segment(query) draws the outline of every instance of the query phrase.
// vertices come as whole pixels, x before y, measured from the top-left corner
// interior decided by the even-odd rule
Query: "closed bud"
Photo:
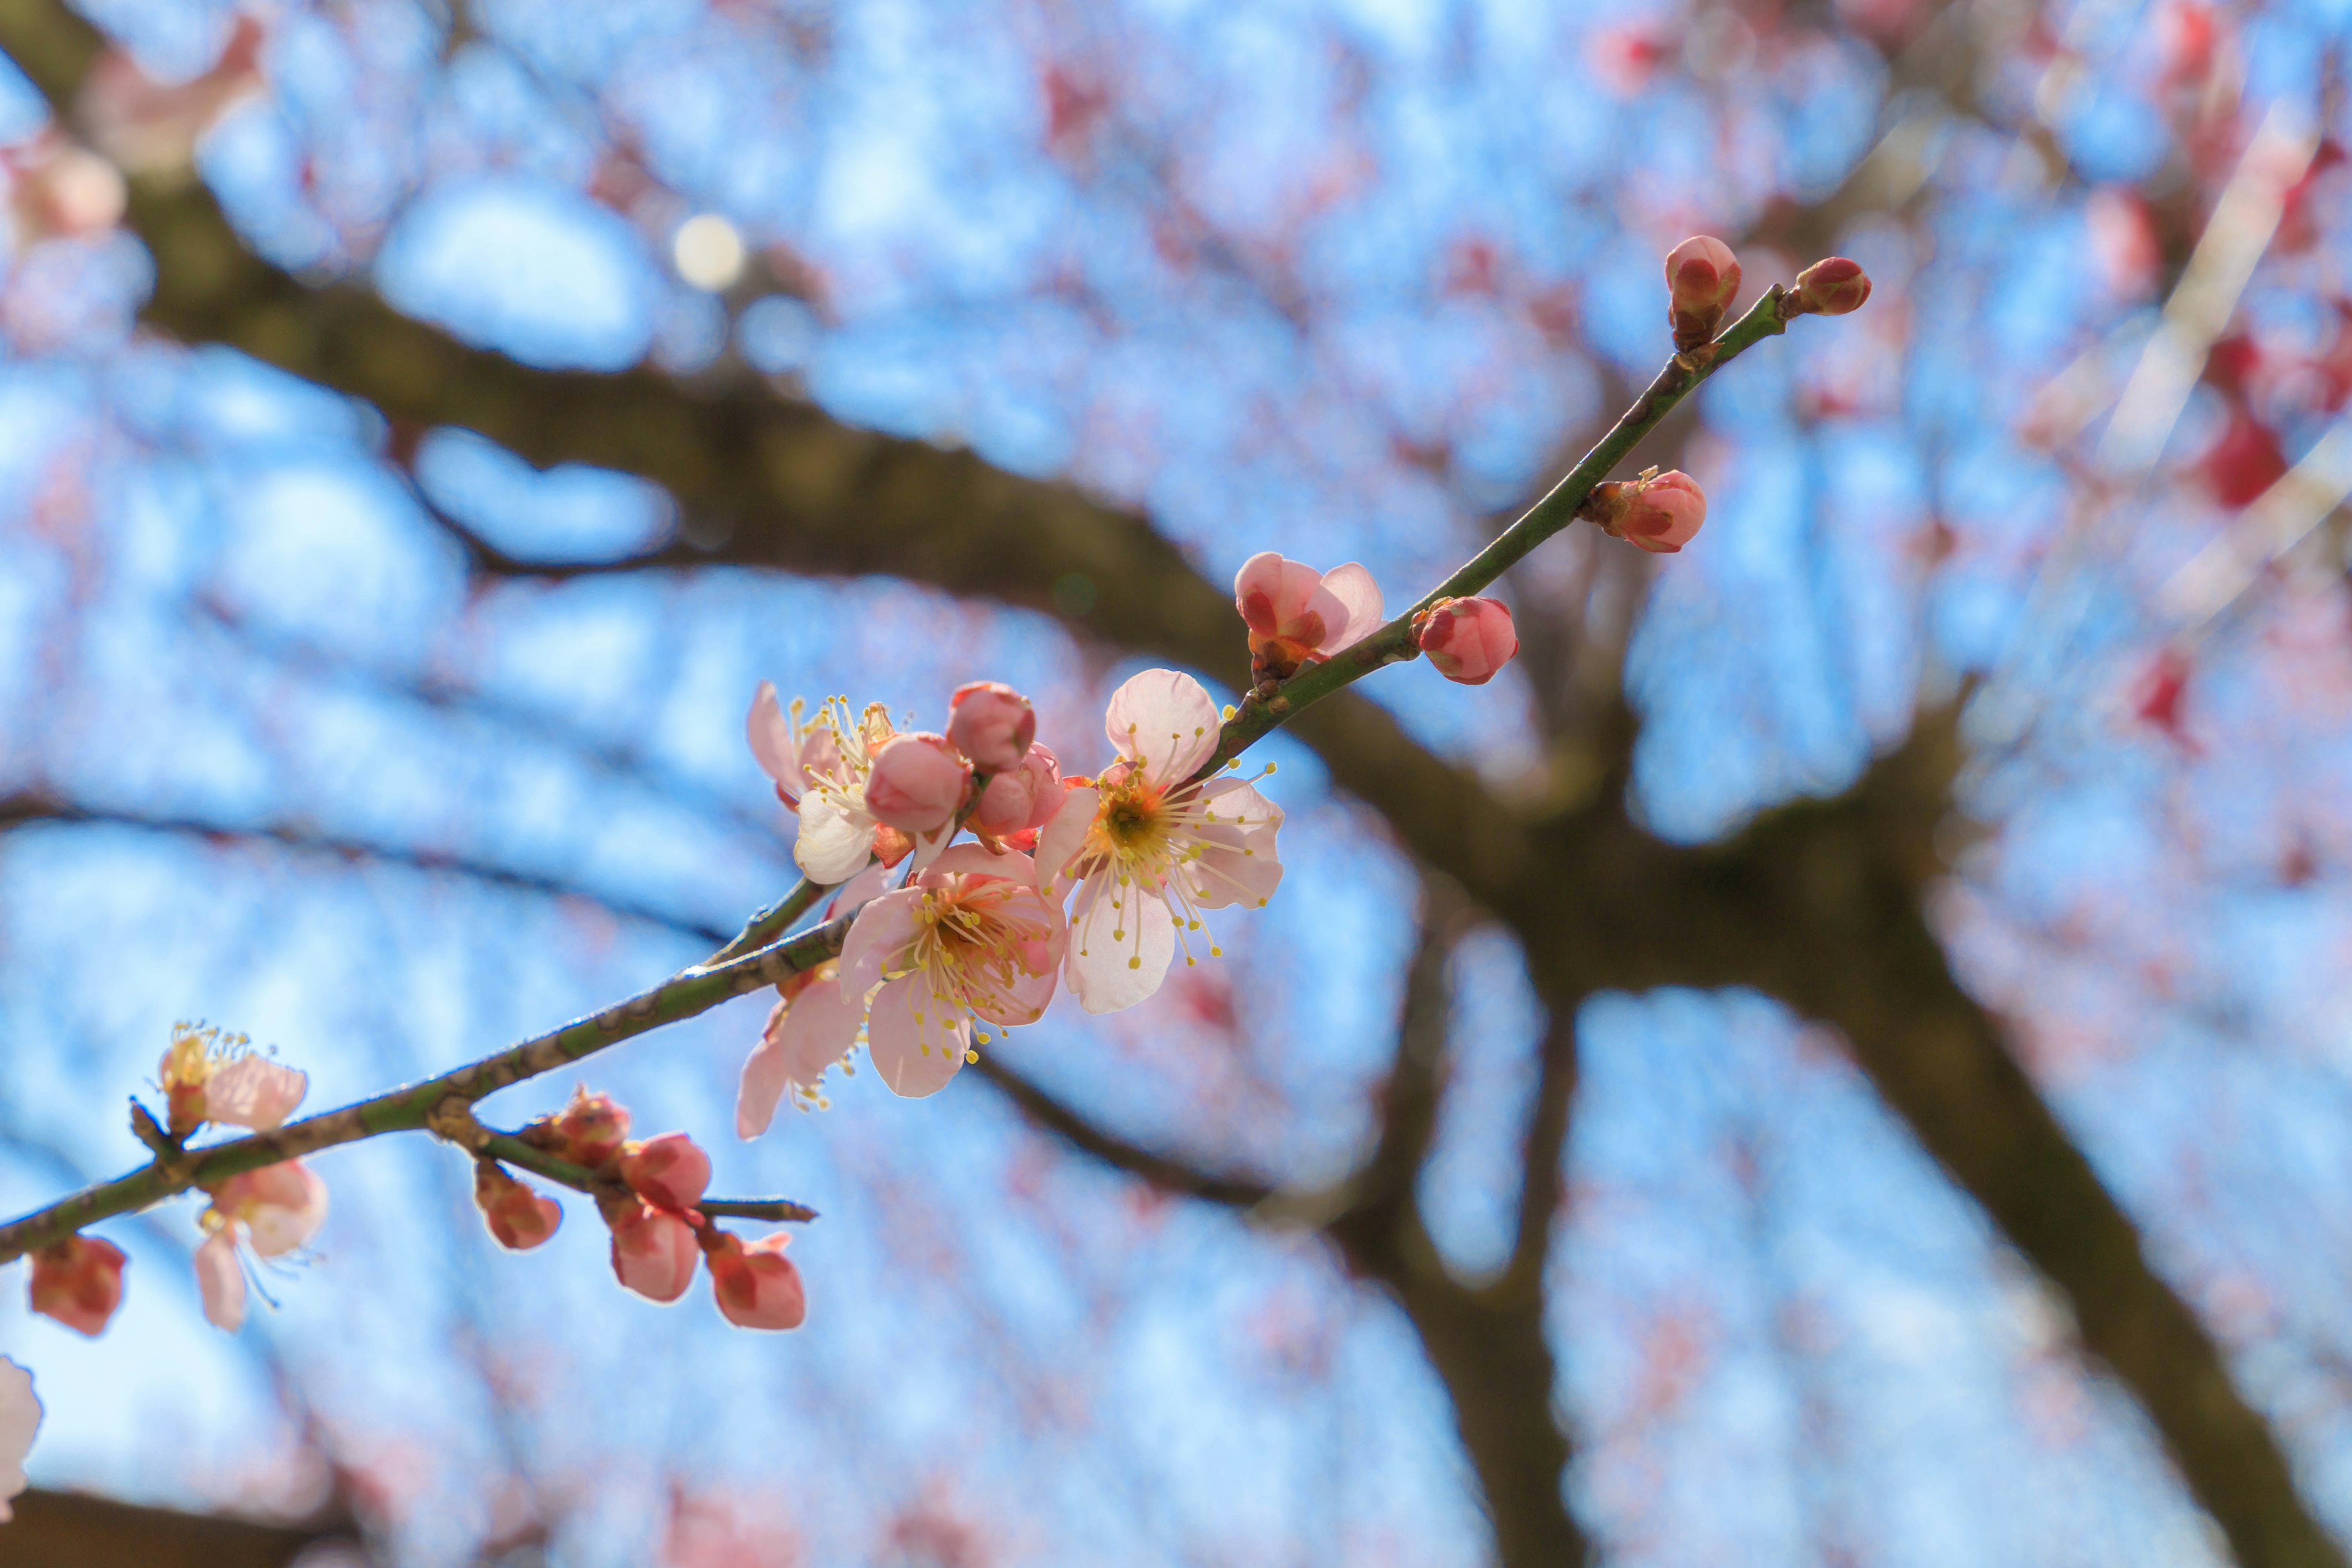
[[[865,808],[880,824],[910,835],[929,834],[946,825],[962,805],[971,771],[945,737],[930,732],[912,731],[893,736],[877,751],[865,792]]]
[[[1860,265],[1849,259],[1832,257],[1815,263],[1800,273],[1789,296],[1791,304],[1790,314],[1811,313],[1832,316],[1848,313],[1859,308],[1870,298],[1872,282]]]
[[[950,743],[980,772],[1001,775],[1018,768],[1028,752],[1035,733],[1036,719],[1030,700],[1010,688],[995,682],[974,682],[961,687],[952,694],[946,738]]]
[[[100,1334],[119,1307],[123,1294],[122,1271],[127,1260],[122,1249],[100,1238],[74,1235],[32,1254],[30,1309],[90,1338]]]
[[[591,1093],[581,1085],[561,1113],[534,1121],[522,1134],[526,1142],[570,1162],[593,1169],[601,1169],[618,1154],[630,1129],[630,1112],[603,1093]]]
[[[1679,470],[1671,470],[1627,486],[1624,508],[1612,531],[1645,550],[1654,552],[1676,552],[1701,530],[1706,512],[1706,498],[1696,479]]]
[[[1055,753],[1041,744],[1033,744],[1018,768],[992,777],[971,820],[972,827],[994,838],[1003,839],[1042,827],[1056,814],[1064,798]]]
[[[539,1194],[489,1160],[478,1162],[474,1198],[491,1234],[502,1247],[517,1251],[529,1250],[551,1238],[561,1222],[562,1212],[556,1201]]]
[[[1442,676],[1459,684],[1484,685],[1517,653],[1518,645],[1511,616],[1504,604],[1489,598],[1454,598],[1442,600],[1417,620],[1416,644]]]
[[[623,1150],[620,1171],[623,1181],[641,1197],[656,1207],[672,1211],[690,1210],[707,1190],[711,1173],[709,1158],[687,1133],[671,1131],[642,1143],[627,1145]]]
[[[1670,320],[1677,349],[1686,351],[1712,342],[1723,316],[1738,293],[1742,271],[1733,251],[1719,239],[1696,236],[1676,246],[1665,258],[1664,269],[1670,293]]]
[[[612,1232],[612,1266],[623,1287],[657,1302],[672,1302],[683,1295],[692,1279],[699,1254],[695,1231],[682,1217],[650,1207],[632,1196],[600,1196],[599,1208]]]
[[[805,1291],[796,1265],[782,1255],[790,1237],[779,1231],[747,1246],[731,1235],[714,1231],[703,1243],[708,1258],[716,1301],[724,1317],[739,1327],[785,1331],[801,1326],[805,1318]]]

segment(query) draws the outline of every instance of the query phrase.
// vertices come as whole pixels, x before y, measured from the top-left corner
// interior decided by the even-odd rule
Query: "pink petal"
[[[829,920],[845,912],[854,912],[887,890],[890,869],[877,863],[870,866],[836,889],[826,905],[825,918]]]
[[[814,1088],[826,1068],[839,1062],[853,1048],[865,1012],[863,991],[850,992],[836,974],[814,982],[793,1000],[778,1037],[792,1080]]]
[[[769,1024],[761,1040],[747,1057],[740,1078],[736,1122],[739,1138],[748,1141],[759,1137],[770,1127],[787,1083],[792,1081],[790,1057],[776,1036],[788,1009],[781,1001],[772,1010]]]
[[[945,850],[925,871],[922,881],[931,887],[944,886],[948,878],[958,875],[982,876],[1034,887],[1037,868],[1030,857],[1014,851],[992,851],[981,844],[959,844]]]
[[[323,1180],[299,1162],[286,1162],[252,1174],[269,1178],[268,1195],[248,1205],[242,1215],[255,1254],[265,1258],[280,1256],[307,1243],[323,1223],[328,1212],[328,1191]]]
[[[761,681],[747,719],[747,736],[751,752],[762,771],[789,795],[796,798],[803,792],[804,784],[789,721],[782,710],[775,687],[770,681]]]
[[[1074,786],[1066,789],[1061,808],[1040,831],[1034,860],[1039,878],[1049,897],[1066,895],[1066,885],[1060,881],[1071,860],[1081,849],[1100,809],[1100,792],[1092,786]]]
[[[746,1246],[730,1238],[710,1256],[714,1297],[723,1315],[738,1327],[786,1331],[798,1327],[805,1321],[805,1292],[797,1267],[782,1253],[790,1237],[781,1231]]]
[[[699,1253],[693,1229],[682,1218],[636,1204],[612,1224],[612,1262],[617,1279],[627,1289],[659,1303],[677,1301],[691,1282]]]
[[[1347,563],[1324,574],[1320,586],[1342,605],[1345,613],[1339,624],[1328,627],[1319,649],[1327,654],[1339,652],[1377,630],[1385,621],[1382,595],[1370,571],[1360,563]]]
[[[205,1113],[212,1121],[259,1131],[276,1131],[300,1101],[307,1090],[307,1074],[257,1056],[245,1056],[227,1064],[211,1076],[205,1087]]]
[[[1222,721],[1216,704],[1196,679],[1177,670],[1151,669],[1131,678],[1114,693],[1106,714],[1106,732],[1121,755],[1139,763],[1147,781],[1163,787],[1189,777],[1215,750]]]
[[[845,995],[862,997],[885,978],[887,973],[898,967],[901,955],[913,944],[919,929],[917,912],[921,906],[922,889],[904,888],[868,902],[856,919],[845,941],[840,962],[841,986]]]
[[[1160,988],[1176,948],[1174,930],[1167,907],[1158,898],[1135,888],[1118,889],[1113,877],[1106,873],[1090,877],[1081,885],[1073,910],[1065,973],[1067,984],[1088,1013],[1104,1014],[1123,1010],[1149,997]],[[1114,908],[1115,898],[1127,907]]]
[[[964,1053],[969,1047],[970,1021],[935,994],[929,971],[919,971],[884,985],[873,1000],[867,1021],[868,1052],[887,1088],[904,1098],[921,1098],[939,1091],[964,1064]]]
[[[26,1489],[27,1482],[22,1465],[33,1444],[45,1412],[36,1394],[30,1372],[12,1361],[0,1356],[0,1521],[10,1518],[7,1500]]]
[[[194,1262],[205,1318],[216,1327],[234,1333],[241,1325],[245,1312],[247,1285],[230,1230],[224,1228],[212,1236],[195,1250]]]

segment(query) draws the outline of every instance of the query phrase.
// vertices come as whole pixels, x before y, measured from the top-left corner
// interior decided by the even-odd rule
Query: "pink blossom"
[[[806,1099],[813,1097],[825,1071],[846,1057],[853,1047],[864,1016],[863,997],[844,992],[838,961],[829,961],[779,984],[780,999],[772,1009],[761,1042],[746,1059],[739,1088],[737,1130],[743,1140],[756,1138],[767,1130],[787,1087]]]
[[[10,1500],[24,1491],[29,1483],[22,1467],[37,1435],[43,1415],[42,1405],[35,1394],[30,1373],[11,1360],[0,1356],[0,1523],[14,1518]]]
[[[706,1192],[712,1171],[709,1157],[686,1132],[673,1131],[624,1148],[619,1172],[625,1184],[649,1205],[673,1212],[689,1211]]]
[[[795,811],[813,777],[831,774],[841,760],[831,710],[822,709],[817,719],[804,720],[805,702],[795,698],[789,721],[781,708],[773,684],[763,680],[759,686],[747,721],[748,739],[756,761],[774,784],[780,801]]]
[[[322,1225],[329,1207],[325,1183],[299,1161],[288,1161],[234,1175],[206,1189],[214,1201],[198,1220],[210,1238],[197,1249],[195,1265],[206,1316],[216,1326],[233,1332],[243,1321],[246,1289],[238,1251],[239,1238],[257,1257],[274,1258],[305,1244]]]
[[[847,882],[875,857],[890,865],[913,853],[918,869],[939,853],[954,832],[953,815],[962,801],[959,784],[955,804],[938,811],[949,771],[961,778],[964,767],[940,736],[921,737],[936,743],[945,757],[926,757],[919,747],[896,761],[876,800],[867,798],[879,753],[897,737],[884,707],[875,702],[854,721],[845,700],[835,700],[811,724],[824,726],[832,740],[822,754],[813,740],[803,742],[793,760],[779,762],[781,742],[760,740],[761,704],[754,705],[754,748],[773,777],[797,771],[799,824],[794,853],[796,862],[812,880],[827,886]],[[892,818],[931,825],[908,828],[893,823]]]
[[[747,1246],[731,1235],[716,1231],[705,1243],[715,1298],[723,1316],[739,1327],[785,1331],[801,1326],[805,1318],[805,1293],[797,1267],[782,1254],[790,1237],[781,1230]]]
[[[911,731],[895,735],[876,751],[865,796],[866,810],[879,822],[910,835],[929,834],[948,825],[965,801],[972,771],[945,737],[931,732]]]
[[[1003,842],[1004,847],[1025,850],[1034,845],[1034,834],[1059,812],[1064,797],[1056,756],[1043,744],[1032,744],[1017,769],[998,773],[990,780],[968,824],[984,838]]]
[[[480,1160],[476,1166],[475,1201],[494,1237],[505,1249],[519,1251],[532,1249],[552,1237],[563,1216],[561,1205],[512,1177],[492,1160]]]
[[[699,1250],[694,1228],[679,1215],[652,1207],[632,1196],[599,1198],[600,1209],[612,1231],[612,1266],[622,1286],[656,1302],[673,1302],[685,1293],[693,1277]]]
[[[173,1135],[184,1137],[208,1121],[274,1131],[299,1104],[307,1090],[307,1075],[251,1053],[243,1036],[224,1035],[216,1028],[179,1025],[159,1067],[159,1079],[166,1096],[168,1125]]]
[[[1285,679],[1303,664],[1339,652],[1379,628],[1384,619],[1381,595],[1367,568],[1350,562],[1324,574],[1269,551],[1252,556],[1238,572],[1234,584],[1234,602],[1248,629],[1254,665],[1264,678]]]
[[[30,1284],[30,1309],[93,1339],[101,1332],[120,1305],[123,1292],[122,1272],[127,1260],[121,1249],[109,1241],[77,1234],[33,1253]]]
[[[604,1093],[592,1093],[580,1085],[561,1112],[537,1120],[522,1133],[526,1141],[568,1162],[598,1170],[616,1157],[626,1140],[631,1122],[630,1112]]]
[[[1868,300],[1872,290],[1871,280],[1860,265],[1849,259],[1832,257],[1817,262],[1799,273],[1790,296],[1797,311],[1837,316],[1857,310]]]
[[[1035,714],[1029,699],[1010,688],[995,682],[975,682],[960,687],[952,695],[946,739],[979,771],[992,774],[1004,774],[1019,767],[1031,748],[1036,727]]]
[[[1675,552],[1698,532],[1706,518],[1706,500],[1696,480],[1677,469],[1629,481],[1608,482],[1596,487],[1579,513],[1597,521],[1605,531],[1653,552]]]
[[[1196,680],[1177,671],[1155,668],[1132,678],[1113,695],[1105,727],[1120,758],[1097,780],[1070,788],[1063,808],[1040,834],[1037,864],[1050,897],[1076,884],[1065,977],[1087,1011],[1101,1014],[1129,1007],[1157,991],[1179,945],[1193,963],[1188,933],[1202,930],[1199,911],[1233,904],[1264,907],[1281,879],[1275,838],[1283,815],[1247,781],[1224,775],[1196,782],[1192,776],[1214,753],[1220,723],[1216,705]]]
[[[1670,321],[1677,348],[1685,351],[1713,341],[1722,318],[1738,292],[1741,280],[1740,267],[1732,250],[1717,238],[1696,236],[1679,244],[1665,257],[1664,270],[1670,291]]]
[[[9,207],[20,245],[52,237],[79,237],[109,230],[121,218],[128,193],[121,174],[110,161],[69,142],[51,129],[23,146],[0,153],[0,165],[7,172]]]
[[[908,887],[876,900],[859,915],[845,942],[841,961],[845,993],[871,996],[866,1021],[869,1056],[887,1087],[903,1097],[921,1097],[938,1091],[965,1062],[976,1018],[1009,1026],[1035,1021],[1050,1000],[1067,935],[1060,912],[1036,888],[1036,866],[1024,855],[963,844],[947,851]]]
[[[1436,603],[1417,623],[1417,644],[1436,669],[1447,679],[1468,685],[1484,685],[1516,654],[1518,646],[1511,616],[1506,605],[1490,598],[1451,598]]]

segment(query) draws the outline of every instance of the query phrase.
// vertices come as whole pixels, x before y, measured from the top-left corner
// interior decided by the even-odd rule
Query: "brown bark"
[[[14,1521],[0,1527],[0,1568],[286,1568],[311,1546],[332,1541],[359,1544],[351,1529],[341,1525],[285,1525],[132,1505],[75,1493],[35,1489],[13,1500]]]

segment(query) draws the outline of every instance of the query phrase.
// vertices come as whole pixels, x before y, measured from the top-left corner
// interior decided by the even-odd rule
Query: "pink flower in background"
[[[805,1292],[797,1267],[782,1254],[791,1237],[781,1230],[747,1246],[730,1234],[714,1230],[704,1241],[715,1298],[723,1316],[740,1327],[786,1331],[800,1327],[805,1319]]]
[[[942,735],[920,731],[897,733],[877,750],[864,795],[865,808],[877,821],[911,836],[929,835],[947,826],[964,803],[971,779],[971,768]]]
[[[1027,697],[997,682],[977,682],[960,687],[950,698],[950,715],[945,737],[978,770],[992,774],[1003,774],[1019,767],[1029,752],[1034,738],[1037,719]]]
[[[214,1202],[198,1221],[209,1237],[197,1249],[194,1261],[205,1315],[216,1327],[234,1332],[244,1319],[247,1289],[239,1250],[240,1238],[257,1258],[278,1258],[305,1244],[322,1225],[329,1207],[325,1183],[299,1161],[289,1161],[235,1175],[207,1189]]]
[[[1376,630],[1384,621],[1381,595],[1367,568],[1351,562],[1324,573],[1271,552],[1262,552],[1246,561],[1234,579],[1234,602],[1248,629],[1254,668],[1262,679],[1284,679],[1306,663],[1339,652]]]
[[[6,170],[9,209],[19,247],[50,237],[79,237],[104,232],[120,221],[126,205],[127,191],[121,173],[110,161],[65,139],[51,129],[18,147],[0,153],[0,169]]]
[[[843,951],[845,993],[863,995],[875,986],[866,1019],[869,1055],[887,1087],[904,1097],[936,1093],[964,1063],[971,1040],[973,1017],[1005,1026],[1034,1022],[1052,997],[1067,933],[1059,910],[1036,889],[1036,868],[1028,856],[965,844],[949,850],[907,888],[876,900],[857,917]]]
[[[44,1410],[33,1389],[31,1373],[11,1360],[0,1356],[0,1523],[14,1518],[10,1500],[24,1491],[29,1483],[22,1467],[37,1436]]]
[[[1034,846],[1035,834],[1059,811],[1065,798],[1056,757],[1050,748],[1034,742],[1017,767],[992,777],[968,823],[979,836],[999,847],[1026,851]]]
[[[563,1215],[560,1204],[537,1193],[489,1160],[480,1160],[476,1166],[475,1201],[494,1237],[505,1249],[519,1251],[532,1249],[553,1237]]]
[[[1712,341],[1727,310],[1738,293],[1742,272],[1733,251],[1720,240],[1706,237],[1693,237],[1675,247],[1664,259],[1664,271],[1670,292],[1670,319],[1676,348],[1686,351]]]
[[[271,1131],[281,1126],[307,1092],[307,1075],[252,1053],[245,1036],[223,1034],[215,1028],[179,1024],[159,1067],[159,1079],[166,1097],[168,1126],[173,1135],[184,1137],[209,1121]]]
[[[1510,612],[1500,601],[1485,598],[1443,599],[1416,621],[1416,643],[1442,676],[1459,684],[1485,684],[1516,654],[1518,645]]]
[[[128,1259],[121,1248],[109,1241],[77,1234],[31,1255],[30,1309],[91,1338],[100,1333],[119,1307],[123,1294],[122,1272]]]
[[[1155,668],[1132,678],[1113,695],[1105,727],[1120,758],[1097,780],[1069,789],[1064,806],[1040,835],[1037,864],[1050,896],[1076,884],[1065,975],[1087,1012],[1101,1014],[1129,1007],[1157,991],[1180,943],[1193,963],[1186,933],[1201,930],[1199,911],[1235,903],[1263,908],[1281,880],[1275,837],[1283,815],[1245,780],[1223,776],[1195,782],[1192,775],[1215,753],[1219,727],[1217,706],[1196,680],[1177,671]]]

